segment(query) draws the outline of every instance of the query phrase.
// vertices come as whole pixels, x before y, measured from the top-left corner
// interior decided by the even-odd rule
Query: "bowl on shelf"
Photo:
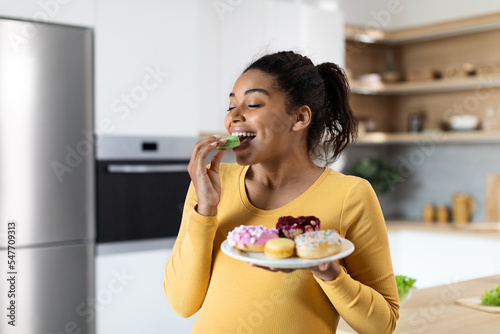
[[[475,130],[478,128],[480,121],[479,117],[478,117],[474,115],[457,115],[449,118],[448,121],[449,126],[451,131],[470,131]]]
[[[356,79],[359,83],[364,84],[374,84],[381,83],[382,81],[382,77],[380,74],[376,73],[366,73],[368,74],[359,75]]]

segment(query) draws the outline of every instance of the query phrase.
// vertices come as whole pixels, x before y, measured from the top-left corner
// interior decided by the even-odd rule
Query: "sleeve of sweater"
[[[218,224],[216,217],[203,216],[196,212],[195,207],[197,201],[193,184],[191,183],[185,201],[180,229],[170,257],[166,265],[163,280],[163,284],[165,293],[173,310],[182,317],[189,317],[196,313],[200,308],[204,300],[210,280],[213,244]]]
[[[341,234],[354,243],[355,251],[341,262],[341,273],[335,280],[328,282],[316,279],[344,320],[355,330],[359,333],[390,333],[394,331],[399,314],[398,294],[391,261],[387,231],[378,200],[371,186],[366,180],[359,179],[351,188],[346,196],[341,215]]]

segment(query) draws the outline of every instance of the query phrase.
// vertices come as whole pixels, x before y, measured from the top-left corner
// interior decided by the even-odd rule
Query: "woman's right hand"
[[[195,145],[188,167],[188,171],[195,189],[198,203],[196,209],[199,214],[206,216],[215,216],[217,213],[217,209],[220,199],[221,187],[219,173],[219,167],[222,157],[227,150],[218,150],[213,154],[209,168],[206,167],[205,159],[211,151],[215,150],[217,146],[225,144],[226,140],[219,135],[214,135],[201,141]]]

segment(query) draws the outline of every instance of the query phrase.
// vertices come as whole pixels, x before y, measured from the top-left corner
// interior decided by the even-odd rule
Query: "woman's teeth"
[[[231,133],[231,136],[244,137],[249,137],[256,136],[256,133],[244,132],[235,132]]]

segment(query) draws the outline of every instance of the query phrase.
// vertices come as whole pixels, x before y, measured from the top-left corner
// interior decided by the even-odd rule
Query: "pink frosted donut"
[[[230,232],[228,234],[227,239],[229,245],[238,249],[246,251],[260,252],[264,252],[265,245],[267,241],[273,239],[278,238],[278,230],[274,228],[270,229],[263,226],[241,225],[235,228]]]
[[[296,237],[294,240],[296,244],[296,250],[297,256],[304,258],[320,258],[335,254],[340,252],[342,248],[341,236],[335,230],[320,230],[318,231],[308,231]]]

